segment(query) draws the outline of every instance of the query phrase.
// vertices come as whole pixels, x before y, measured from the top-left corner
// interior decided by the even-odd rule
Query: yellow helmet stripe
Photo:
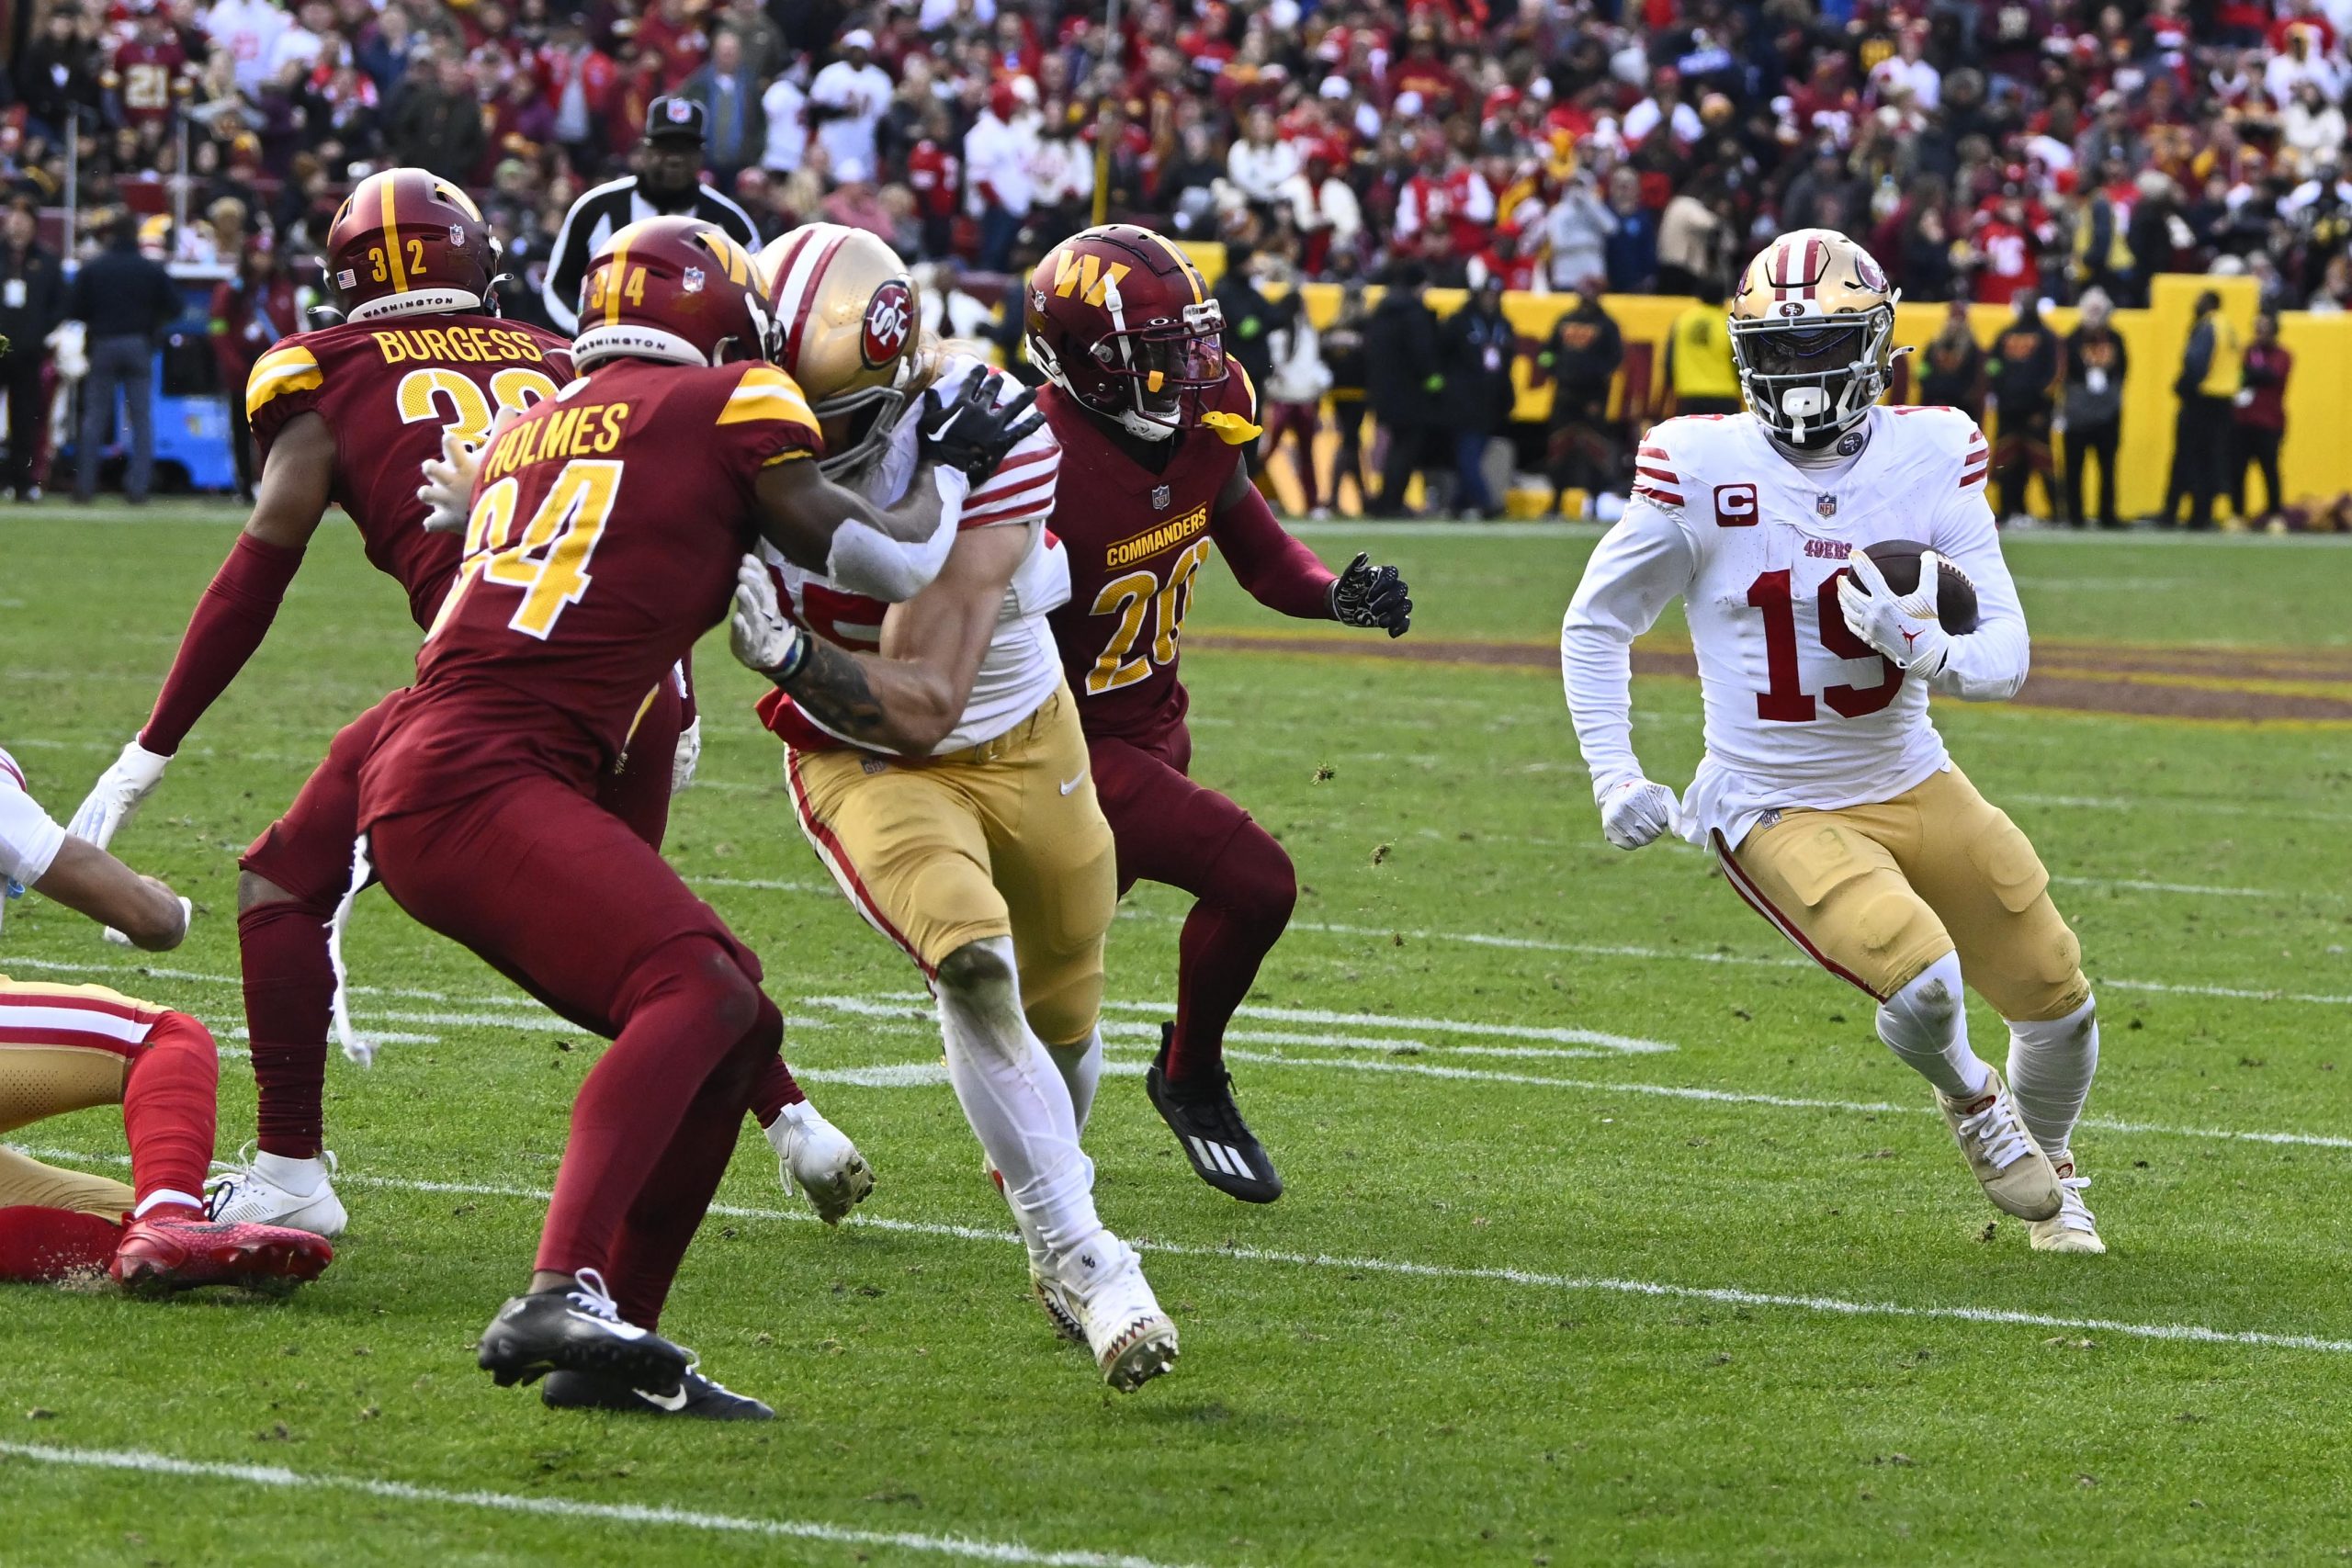
[[[396,195],[397,176],[387,175],[380,186],[381,219],[393,288],[396,293],[404,293],[410,288],[402,254],[396,218]]]
[[[625,231],[616,239],[605,283],[605,324],[617,324],[621,303],[622,285],[626,278],[626,259],[628,244]]]
[[[1177,263],[1192,291],[1194,304],[1204,300],[1200,274],[1182,250],[1164,236],[1153,231],[1144,231],[1160,245]]]

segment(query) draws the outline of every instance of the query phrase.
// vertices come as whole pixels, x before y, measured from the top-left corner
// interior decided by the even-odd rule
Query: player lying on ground
[[[1930,1082],[1969,1166],[1996,1206],[2027,1220],[2037,1250],[2102,1252],[2070,1143],[2097,1067],[2097,1013],[2075,938],[2051,903],[2045,869],[2021,831],[1954,766],[1928,716],[1929,692],[1980,702],[2014,696],[2029,670],[2028,631],[1985,499],[1986,444],[1973,420],[1949,408],[1877,408],[1889,376],[1895,294],[1862,247],[1829,230],[1803,230],[1776,240],[1748,265],[1731,310],[1730,330],[1748,413],[1669,420],[1644,440],[1631,508],[1595,550],[1563,624],[1562,658],[1567,698],[1609,840],[1625,850],[1644,846],[1676,825],[1676,796],[1645,777],[1631,744],[1629,644],[1682,595],[1702,678],[1706,754],[1679,810],[1681,835],[1713,851],[1736,891],[1811,958],[1876,999],[1879,1038]],[[1969,1048],[1962,976],[2009,1022],[2008,1081]],[[1917,592],[1898,597],[1864,547],[1924,536]],[[1938,622],[1944,559],[1973,581],[1980,618],[1964,635]]]
[[[74,814],[73,830],[103,848],[154,787],[187,733],[257,649],[331,501],[351,516],[368,560],[401,585],[420,629],[428,625],[458,573],[458,541],[422,530],[417,469],[450,439],[479,444],[499,410],[521,411],[572,380],[569,344],[536,328],[497,319],[492,291],[499,248],[464,191],[422,169],[393,169],[360,182],[328,231],[324,272],[345,323],[286,338],[255,363],[245,395],[265,468],[254,508],[230,556],[199,602],[148,722]],[[216,1182],[215,1209],[222,1217],[283,1224],[334,1236],[346,1224],[323,1145],[322,1100],[334,986],[325,928],[348,882],[356,825],[357,769],[385,720],[382,703],[344,728],[289,808],[241,858],[239,942],[258,1105],[258,1155]],[[673,787],[690,772],[682,666],[652,688],[622,750],[595,784],[597,797],[650,846],[662,843]],[[770,1100],[797,1102],[784,1125],[811,1201],[827,1219],[839,1218],[871,1182],[854,1146],[806,1105],[780,1063],[770,1069]]]
[[[360,773],[361,849],[409,914],[466,945],[564,1016],[613,1040],[581,1086],[532,1279],[482,1333],[479,1360],[503,1385],[553,1372],[548,1400],[723,1418],[762,1418],[770,1411],[694,1373],[690,1354],[653,1331],[681,1258],[729,1160],[739,1123],[783,1034],[757,959],[660,856],[593,797],[594,783],[615,761],[647,689],[731,608],[741,559],[756,538],[854,592],[894,602],[913,596],[935,576],[953,542],[952,509],[1027,431],[1020,408],[998,410],[988,381],[927,420],[907,499],[885,510],[822,476],[816,419],[790,378],[766,361],[772,329],[747,253],[711,223],[664,217],[618,230],[592,259],[573,356],[582,378],[493,434],[474,457],[461,575],[421,649],[417,684],[398,699]]]
[[[1058,1330],[1091,1346],[1108,1382],[1129,1390],[1173,1364],[1177,1331],[1153,1298],[1134,1251],[1101,1224],[1080,1139],[1101,1070],[1103,942],[1116,903],[1113,842],[1091,784],[1085,742],[1044,617],[1069,596],[1066,552],[1047,530],[1061,453],[1041,425],[957,509],[956,539],[937,580],[909,602],[886,607],[765,547],[747,567],[733,621],[736,655],[779,686],[759,705],[763,720],[786,742],[786,776],[803,830],[855,908],[918,964],[936,997],[951,1080],[1027,1241],[1033,1285]],[[810,399],[825,441],[824,472],[881,505],[896,502],[914,482],[922,401],[997,379],[979,359],[921,340],[919,301],[903,261],[875,236],[822,223],[797,229],[761,254],[785,333],[780,363]]]
[[[1412,604],[1394,567],[1372,568],[1363,554],[1336,576],[1279,525],[1249,477],[1246,451],[1258,438],[1254,388],[1222,349],[1223,317],[1189,260],[1156,233],[1127,224],[1085,230],[1049,252],[1028,280],[1025,328],[1031,358],[1050,381],[1037,400],[1066,456],[1050,526],[1066,548],[1074,592],[1050,620],[1090,750],[1095,788],[1115,839],[1120,893],[1142,879],[1174,886],[1197,897],[1182,931],[1176,1012],[1146,1079],[1148,1092],[1203,1180],[1244,1201],[1272,1202],[1283,1190],[1274,1166],[1235,1107],[1222,1051],[1225,1029],[1287,924],[1297,893],[1293,865],[1277,841],[1230,799],[1189,779],[1188,695],[1178,676],[1181,626],[1214,545],[1254,599],[1286,615],[1405,634]]]
[[[0,1281],[48,1281],[104,1269],[126,1286],[145,1292],[314,1279],[333,1257],[327,1242],[303,1231],[208,1219],[199,1195],[214,1146],[218,1065],[214,1042],[198,1020],[96,987],[17,982],[0,974],[0,1135],[68,1111],[120,1102],[130,1149],[133,1185],[53,1167],[0,1146]],[[186,936],[190,906],[159,881],[135,874],[109,853],[63,832],[26,792],[24,775],[12,757],[0,750],[0,882],[10,898],[28,888],[123,933],[132,944],[149,951],[170,951]]]

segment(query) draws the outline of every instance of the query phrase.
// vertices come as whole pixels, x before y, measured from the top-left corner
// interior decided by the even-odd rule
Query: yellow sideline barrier
[[[2129,355],[2119,468],[2119,510],[2127,518],[2154,514],[2164,502],[2178,405],[2171,389],[2179,371],[2199,294],[2216,289],[2242,343],[2251,341],[2258,291],[2252,278],[2166,274],[2154,280],[2149,309],[2114,311],[2112,321]],[[2279,340],[2295,356],[2286,403],[2288,421],[2280,473],[2290,503],[2325,503],[2352,491],[2352,442],[2340,437],[2340,424],[2352,412],[2352,314],[2281,313]],[[1611,294],[1602,301],[1629,344],[1648,343],[1656,352],[1655,384],[1663,389],[1665,342],[1673,320],[1694,301],[1685,298]],[[1521,336],[1540,344],[1574,301],[1572,296],[1512,292],[1505,297],[1505,311]],[[1920,352],[1941,328],[1949,307],[1922,303],[1897,306],[1897,344]],[[1541,423],[1550,415],[1551,389],[1528,386],[1532,366],[1522,357],[1512,372],[1519,390],[1513,419]],[[1341,289],[1332,283],[1301,285],[1312,322],[1326,327],[1337,314]],[[2006,307],[1979,305],[1970,308],[1971,327],[1988,349],[2014,316]],[[1213,285],[1223,270],[1223,246],[1188,243],[1183,247]],[[1427,301],[1441,317],[1453,313],[1466,297],[1463,289],[1430,289]],[[2073,307],[2052,307],[2044,316],[2061,339],[2076,324]],[[2047,516],[2052,502],[2037,479],[2028,487],[2031,511]],[[2249,502],[2258,507],[2264,488],[2258,471],[2247,473]],[[1987,416],[1993,437],[1998,438],[1998,418]],[[2086,503],[2096,505],[2096,474]]]

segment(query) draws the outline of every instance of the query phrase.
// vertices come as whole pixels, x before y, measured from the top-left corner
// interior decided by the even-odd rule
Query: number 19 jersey
[[[355,521],[369,562],[402,584],[418,626],[428,626],[458,570],[459,551],[455,538],[424,532],[424,505],[416,497],[424,460],[440,456],[445,431],[479,442],[502,405],[522,410],[554,394],[572,378],[568,344],[543,330],[478,312],[414,314],[347,323],[287,337],[261,356],[249,374],[245,403],[257,450],[262,457],[296,415],[316,412],[327,422],[336,446],[334,500]]]
[[[1949,764],[1943,742],[1928,716],[1929,687],[1967,697],[2010,695],[2023,678],[2026,626],[1984,493],[1987,458],[1983,434],[1966,414],[1948,408],[1876,408],[1869,412],[1864,448],[1845,467],[1815,471],[1791,462],[1751,415],[1681,417],[1653,428],[1638,450],[1633,505],[1592,556],[1564,627],[1564,664],[1580,735],[1599,781],[1609,761],[1587,732],[1591,694],[1580,691],[1579,640],[1599,632],[1623,643],[1648,628],[1673,596],[1681,594],[1702,682],[1706,752],[1682,807],[1684,835],[1702,845],[1719,830],[1734,848],[1768,811],[1799,806],[1825,809],[1892,799]],[[1951,665],[1932,682],[1909,678],[1846,626],[1838,589],[1850,551],[1895,538],[1919,542],[1949,558],[1975,582],[1981,608],[1977,633],[1954,638]]]

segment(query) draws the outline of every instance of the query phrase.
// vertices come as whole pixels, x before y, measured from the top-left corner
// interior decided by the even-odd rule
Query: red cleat
[[[323,1238],[300,1231],[262,1224],[173,1218],[152,1218],[129,1224],[108,1268],[113,1278],[130,1291],[159,1292],[214,1285],[254,1286],[314,1280],[333,1258],[333,1248]]]

